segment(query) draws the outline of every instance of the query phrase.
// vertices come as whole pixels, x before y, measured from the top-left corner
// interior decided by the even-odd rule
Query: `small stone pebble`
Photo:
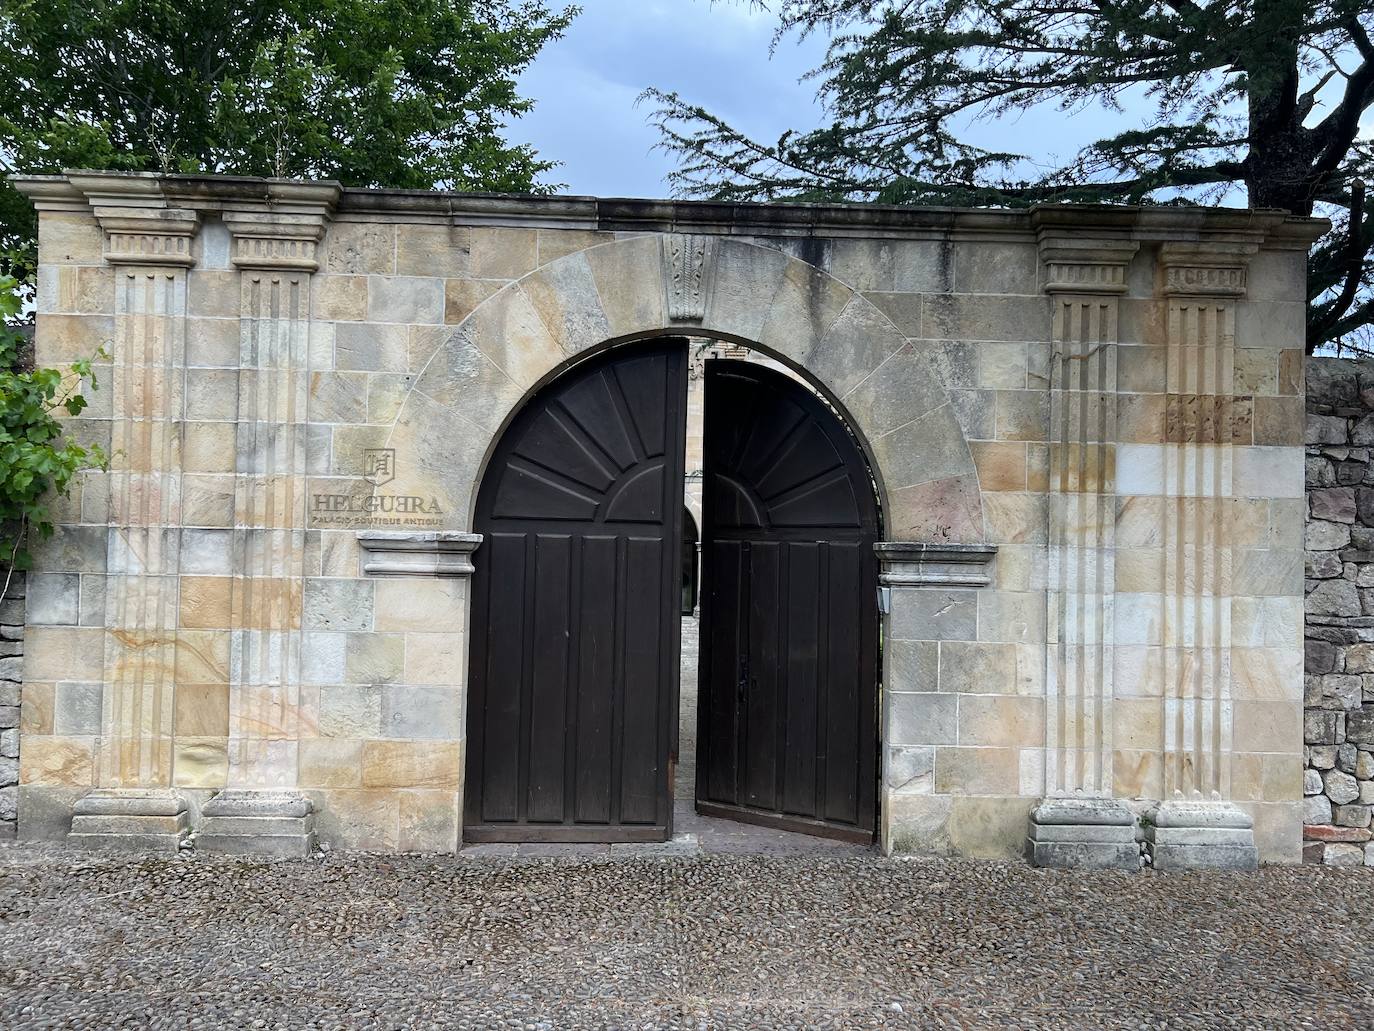
[[[563,1029],[890,1028],[1027,1029],[1374,1028],[1374,869],[1266,868],[1256,874],[1038,871],[1019,861],[887,859],[872,853],[504,856],[378,856],[338,850],[309,860],[272,862],[193,853],[178,859],[75,851],[47,843],[0,844],[0,1028],[152,1027]]]

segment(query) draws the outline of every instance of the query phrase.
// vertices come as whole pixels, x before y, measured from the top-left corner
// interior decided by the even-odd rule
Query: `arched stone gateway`
[[[652,234],[600,244],[555,260],[483,301],[435,350],[414,381],[387,443],[415,458],[397,477],[405,493],[437,497],[444,512],[470,514],[481,472],[502,429],[530,394],[575,362],[606,347],[676,332],[745,343],[795,368],[835,404],[864,443],[880,485],[890,532],[899,539],[983,542],[984,530],[976,468],[948,392],[950,371],[938,351],[911,343],[871,302],[830,275],[779,250],[734,240],[676,234]]]
[[[452,849],[461,843],[469,646],[485,628],[471,625],[470,578],[488,546],[473,533],[479,484],[528,399],[588,363],[671,335],[739,343],[773,357],[808,382],[851,429],[875,481],[885,539],[876,544],[882,642],[877,837],[884,849],[1030,855],[1045,864],[1139,865],[1139,835],[1156,866],[1296,862],[1302,840],[1302,372],[1305,250],[1322,224],[1271,212],[1070,207],[1015,212],[497,197],[343,189],[332,183],[77,172],[15,180],[40,209],[38,360],[65,364],[109,343],[113,364],[80,429],[116,449],[113,469],[85,477],[29,580],[18,788],[0,782],[0,827],[17,800],[20,836],[173,847],[195,826],[199,847],[301,851],[315,834],[345,848]]]

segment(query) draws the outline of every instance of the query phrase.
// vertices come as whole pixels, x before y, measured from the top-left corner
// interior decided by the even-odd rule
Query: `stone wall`
[[[468,639],[474,494],[507,418],[573,361],[666,333],[744,344],[788,365],[831,400],[866,447],[883,499],[885,597],[881,830],[885,847],[1008,856],[1023,848],[1029,808],[1044,795],[1235,801],[1264,861],[1297,862],[1301,856],[1304,253],[1323,223],[1261,212],[1044,206],[1031,212],[735,205],[356,191],[325,183],[77,173],[21,181],[40,209],[37,355],[44,364],[66,364],[109,342],[113,363],[80,426],[115,455],[112,471],[84,477],[29,581],[20,836],[52,839],[139,802],[155,825],[197,822],[217,791],[300,792],[315,806],[319,838],[335,847],[451,851],[461,839]]]
[[[0,604],[0,841],[12,838],[16,835],[20,697],[23,659],[25,577],[17,574]]]
[[[1371,841],[1371,808],[1374,804],[1374,465],[1370,464],[1374,437],[1374,361],[1316,358],[1307,361],[1306,480],[1308,504],[1306,578],[1305,680],[1304,861],[1332,865],[1374,865],[1374,845]]]

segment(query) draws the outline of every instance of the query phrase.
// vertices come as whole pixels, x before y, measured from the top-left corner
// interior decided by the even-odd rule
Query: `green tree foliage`
[[[338,179],[348,186],[547,192],[539,178],[555,164],[505,140],[505,123],[528,110],[531,102],[517,94],[515,78],[548,42],[560,36],[577,10],[554,11],[540,0],[3,0],[0,14],[0,173],[52,172],[71,167]],[[9,184],[0,183],[0,271],[31,282],[35,226],[32,208]]]
[[[28,369],[25,354],[27,339],[16,324],[21,304],[14,279],[0,276],[0,564],[3,598],[13,571],[29,567],[28,543],[34,533],[44,538],[54,532],[49,503],[54,495],[66,495],[73,477],[84,468],[105,468],[108,459],[98,443],[87,447],[66,435],[59,415],[76,416],[88,405],[82,387],[97,388],[93,361],[107,357],[103,351],[73,363],[66,374],[54,369]]]
[[[1333,215],[1334,231],[1315,248],[1309,271],[1309,347],[1374,343],[1374,214],[1364,203],[1358,181],[1374,170],[1374,145],[1359,123],[1374,104],[1374,9],[1367,0],[856,0],[775,0],[779,35],[825,33],[831,38],[825,61],[814,73],[829,122],[812,131],[784,133],[774,144],[755,140],[679,94],[650,90],[664,147],[680,159],[671,181],[679,194],[745,201],[777,198],[868,201],[903,204],[1027,204],[1045,201],[1208,202],[1242,185],[1251,206]],[[1048,102],[1069,113],[1089,103],[1148,112],[1142,123],[1089,145],[1063,166],[1025,176],[1029,156],[980,148],[967,140],[971,120],[1010,116]]]

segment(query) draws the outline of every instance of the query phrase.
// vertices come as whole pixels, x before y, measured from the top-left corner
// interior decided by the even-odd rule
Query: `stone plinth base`
[[[1253,870],[1258,867],[1258,852],[1253,839],[1253,821],[1249,815],[1231,803],[1220,801],[1172,800],[1160,804],[1149,812],[1144,820],[1146,852],[1155,870],[1206,869]]]
[[[133,851],[177,851],[190,833],[186,800],[176,792],[164,789],[96,789],[75,802],[68,842],[81,847],[115,848]]]
[[[310,800],[302,795],[286,792],[240,790],[224,790],[202,808],[202,820],[196,839],[196,849],[213,852],[258,855],[284,858],[303,858],[309,856],[315,845],[313,805]]]
[[[1061,869],[1115,869],[1134,872],[1141,867],[1140,847],[1136,839],[1135,818],[1130,809],[1117,799],[1048,798],[1042,801],[1030,814],[1026,854],[1034,866]]]

